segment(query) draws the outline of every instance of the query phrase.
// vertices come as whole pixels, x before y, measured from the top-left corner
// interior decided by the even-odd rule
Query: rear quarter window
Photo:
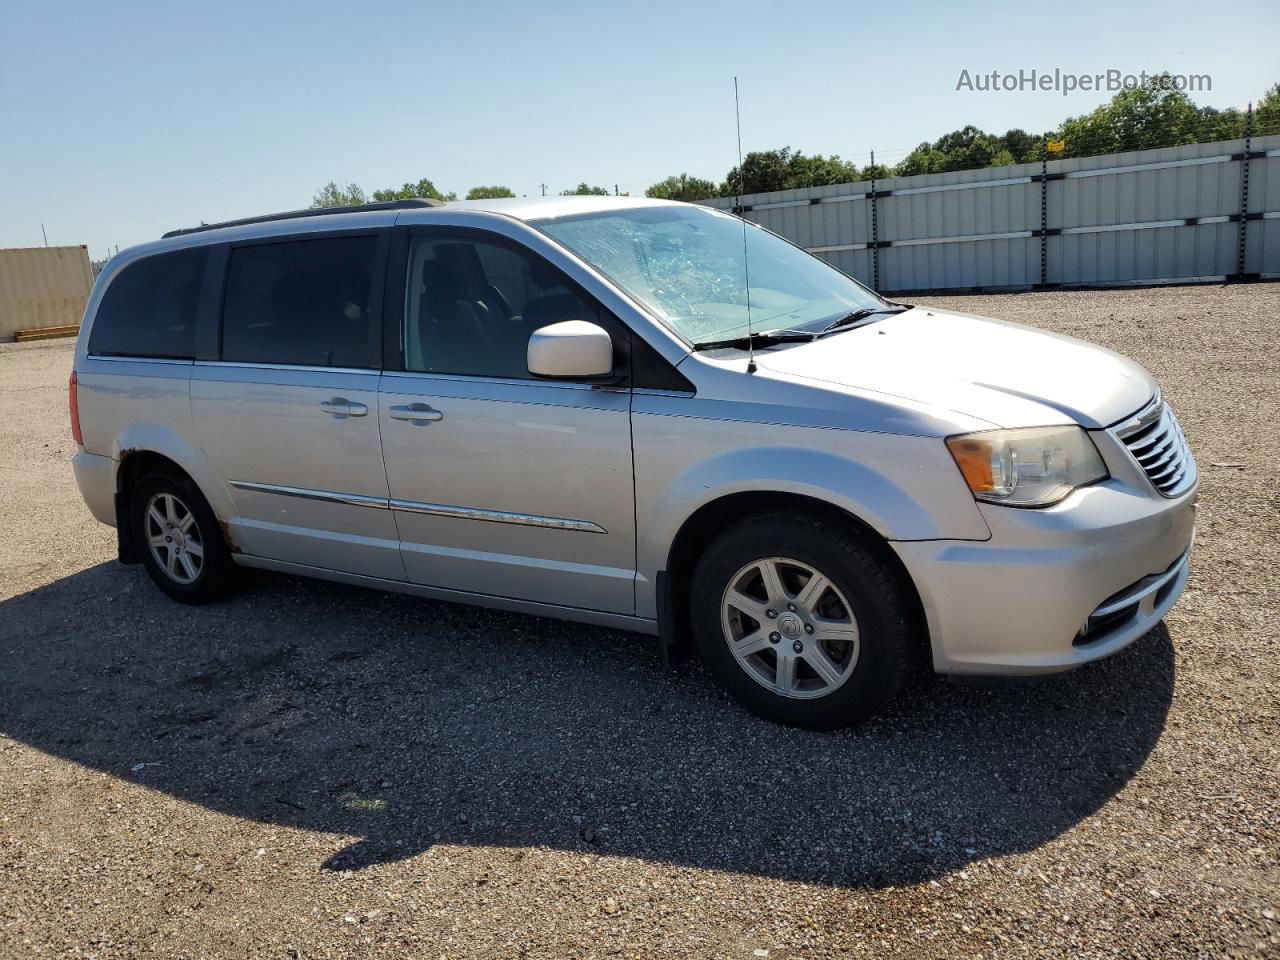
[[[194,339],[198,301],[209,249],[202,247],[150,256],[125,267],[110,282],[94,318],[88,348],[90,355],[185,359],[194,358]]]

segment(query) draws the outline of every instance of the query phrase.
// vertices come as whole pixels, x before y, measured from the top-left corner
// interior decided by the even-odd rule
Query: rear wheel
[[[801,514],[774,514],[747,518],[718,537],[700,559],[693,578],[691,602],[695,634],[704,662],[727,690],[752,711],[779,722],[816,729],[830,729],[849,725],[878,711],[899,691],[909,673],[915,647],[911,597],[900,577],[878,548],[854,532]]]
[[[187,477],[162,473],[145,476],[131,495],[134,540],[141,548],[142,561],[153,581],[171,597],[185,603],[203,603],[222,597],[230,587],[234,567],[215,516],[201,493]]]

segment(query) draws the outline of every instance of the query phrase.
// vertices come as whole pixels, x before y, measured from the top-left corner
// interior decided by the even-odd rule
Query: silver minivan
[[[1135,363],[1097,346],[1008,323],[886,301],[838,270],[758,226],[703,206],[623,197],[566,197],[447,203],[408,201],[278,215],[176,231],[111,259],[88,300],[70,382],[75,477],[93,515],[117,528],[120,560],[142,563],[159,587],[180,602],[203,602],[223,595],[240,565],[653,633],[672,657],[695,648],[715,677],[749,709],[783,722],[819,729],[850,724],[885,705],[919,662],[948,675],[1028,675],[1057,672],[1115,653],[1152,628],[1185,588],[1198,475],[1176,419],[1150,376]]]

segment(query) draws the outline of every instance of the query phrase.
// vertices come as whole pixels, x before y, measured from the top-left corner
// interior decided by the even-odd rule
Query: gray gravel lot
[[[922,302],[1029,323],[1099,342],[1139,359],[1159,377],[1195,449],[1203,476],[1197,548],[1189,591],[1160,628],[1115,658],[1039,684],[979,690],[921,677],[891,713],[855,730],[823,735],[776,727],[738,710],[697,667],[666,672],[650,639],[630,634],[261,574],[225,604],[190,610],[165,599],[139,568],[115,564],[113,532],[90,519],[71,478],[65,404],[70,342],[0,345],[0,857],[0,957],[623,957],[1280,956],[1280,713],[1277,639],[1280,634],[1280,284],[1263,285],[918,299]]]

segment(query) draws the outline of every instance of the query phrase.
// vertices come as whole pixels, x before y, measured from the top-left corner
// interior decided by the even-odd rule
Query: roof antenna
[[[737,183],[737,198],[736,211],[742,221],[744,260],[744,282],[746,290],[747,334],[749,357],[746,373],[755,374],[757,367],[754,357],[754,344],[752,326],[749,281],[747,224],[742,207],[743,162],[738,87],[738,78],[734,76],[735,115],[739,161]]]

